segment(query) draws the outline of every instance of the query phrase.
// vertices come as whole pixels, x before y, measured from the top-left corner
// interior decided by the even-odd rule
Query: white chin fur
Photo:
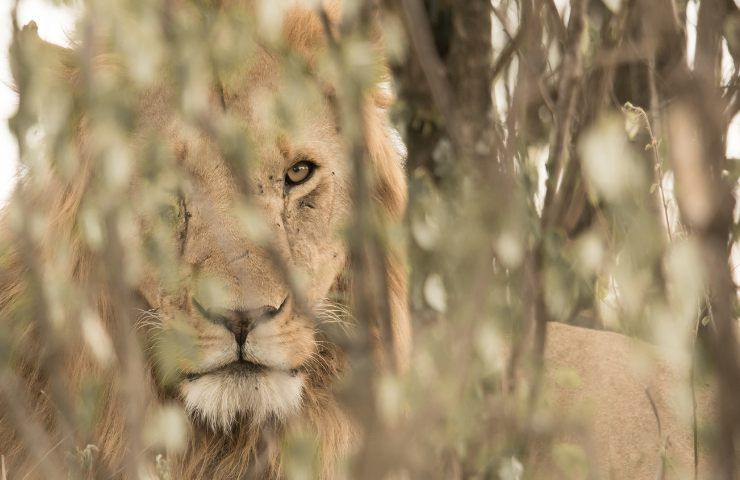
[[[271,414],[282,420],[296,413],[300,407],[303,388],[303,380],[301,374],[293,376],[284,371],[269,371],[243,375],[223,372],[212,373],[193,380],[186,380],[180,387],[186,410],[194,417],[200,418],[214,430],[229,431],[233,425],[241,415],[246,415],[250,422],[261,423]]]

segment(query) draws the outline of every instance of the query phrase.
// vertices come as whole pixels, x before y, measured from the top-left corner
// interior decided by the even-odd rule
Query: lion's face
[[[184,270],[176,287],[164,287],[160,273],[150,268],[139,290],[157,316],[163,330],[186,330],[190,335],[193,350],[177,359],[180,379],[177,388],[188,411],[214,428],[228,430],[236,419],[245,416],[256,423],[273,415],[281,419],[299,410],[306,376],[305,365],[317,354],[314,312],[328,294],[343,267],[347,255],[341,233],[350,207],[348,168],[341,154],[343,148],[328,102],[307,102],[294,110],[301,113],[291,119],[292,126],[290,135],[264,123],[256,113],[265,98],[279,93],[276,83],[262,75],[250,75],[250,87],[233,94],[226,90],[212,108],[225,108],[226,114],[236,119],[242,134],[252,141],[255,158],[248,159],[248,171],[235,171],[226,162],[215,143],[204,135],[183,135],[172,133],[174,151],[187,180],[177,202],[173,249]],[[158,111],[149,122],[168,125],[169,132],[178,131],[177,122]],[[299,296],[292,290],[286,275],[295,275]],[[244,209],[245,192],[252,208],[247,214]]]
[[[332,381],[341,368],[341,355],[315,323],[337,323],[336,306],[324,302],[345,289],[368,307],[357,314],[370,333],[355,339],[368,342],[376,367],[401,372],[409,365],[411,338],[402,238],[394,228],[404,216],[407,193],[402,161],[389,133],[386,95],[365,81],[383,82],[381,49],[358,38],[350,50],[353,72],[363,79],[361,98],[351,99],[341,56],[326,50],[328,27],[340,36],[338,0],[324,0],[326,17],[317,15],[314,2],[279,2],[284,10],[281,42],[275,43],[272,15],[256,15],[270,23],[268,42],[249,18],[255,14],[252,0],[205,2],[220,8],[205,12],[185,1],[166,6],[183,9],[182,28],[201,34],[203,28],[237,28],[250,32],[226,63],[204,52],[187,68],[182,68],[180,47],[155,83],[111,91],[135,80],[118,54],[91,56],[44,45],[29,25],[14,52],[31,60],[38,50],[53,59],[39,71],[61,87],[69,108],[63,129],[74,137],[74,148],[63,147],[64,160],[39,163],[43,180],[19,182],[20,209],[31,205],[41,214],[38,262],[44,272],[69,272],[71,298],[62,318],[84,311],[79,339],[60,348],[62,380],[74,394],[86,395],[88,379],[104,389],[95,425],[80,425],[80,438],[90,438],[114,472],[134,466],[127,452],[144,440],[129,437],[129,410],[120,407],[136,393],[139,407],[156,412],[159,404],[178,397],[193,419],[186,452],[172,461],[175,477],[242,477],[264,468],[278,474],[280,434],[298,424],[314,429],[320,442],[321,468],[328,473],[336,459],[349,448],[355,430],[331,391]],[[48,331],[34,321],[19,321],[33,292],[24,233],[17,245],[9,228],[0,228],[8,252],[0,280],[0,318],[22,325],[17,362],[30,393],[46,386],[46,355],[38,355]],[[366,238],[355,238],[359,260],[343,279],[348,250],[343,236],[355,198],[361,201],[362,227],[373,225]],[[0,411],[0,448],[13,452],[27,448],[9,423]],[[42,421],[54,417],[54,401],[34,394],[28,411]],[[140,371],[140,358],[122,327],[127,320],[146,350],[149,371]],[[357,193],[350,188],[360,158],[366,181]],[[32,470],[38,466],[30,448],[14,461]],[[18,225],[10,209],[0,217],[0,225]],[[214,33],[201,38],[222,42],[231,55],[232,44]],[[106,332],[126,335],[108,348]],[[141,372],[141,385],[132,391],[131,377]],[[87,102],[103,92],[111,102]],[[362,153],[348,161],[345,153],[357,151],[361,139]],[[337,118],[353,138],[343,138]],[[35,95],[23,86],[22,98]]]

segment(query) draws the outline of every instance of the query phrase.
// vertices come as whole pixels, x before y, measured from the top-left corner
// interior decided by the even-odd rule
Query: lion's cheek
[[[236,349],[235,344],[232,339],[231,343],[227,341],[211,346],[201,346],[199,350],[197,363],[198,367],[197,371],[205,371],[212,370],[234,361],[237,359]]]
[[[159,284],[155,275],[147,269],[139,275],[138,282],[138,291],[148,305],[148,308],[159,308],[161,301]]]

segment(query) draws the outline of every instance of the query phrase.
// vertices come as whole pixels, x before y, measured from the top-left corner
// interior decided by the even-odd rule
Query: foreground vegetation
[[[356,281],[330,311],[325,334],[347,348],[350,366],[338,388],[345,406],[362,426],[363,442],[346,468],[352,478],[378,478],[399,470],[414,478],[525,478],[533,445],[547,444],[564,475],[588,475],[588,452],[552,439],[578,425],[557,421],[541,383],[547,322],[554,321],[621,332],[670,349],[675,364],[700,384],[715,381],[716,419],[696,437],[708,446],[719,478],[736,478],[740,469],[740,354],[737,333],[738,305],[729,256],[739,234],[734,195],[740,173],[738,160],[726,158],[726,129],[740,108],[740,10],[733,2],[664,0],[571,0],[561,9],[551,0],[502,0],[497,2],[400,0],[344,3],[342,22],[334,28],[326,21],[326,49],[311,61],[320,81],[308,77],[302,59],[289,55],[279,58],[284,93],[266,101],[264,116],[288,133],[304,99],[323,94],[321,81],[331,85],[353,177],[353,222],[346,229]],[[177,283],[178,261],[163,254],[171,235],[167,212],[169,197],[130,198],[128,179],[145,177],[154,190],[175,191],[183,185],[165,138],[149,137],[142,151],[131,148],[135,98],[165,77],[176,86],[171,101],[184,125],[213,141],[237,171],[249,171],[254,139],[240,137],[230,117],[214,115],[204,102],[213,81],[240,73],[247,46],[256,43],[280,51],[281,2],[261,2],[261,15],[219,15],[217,6],[205,1],[88,0],[76,33],[79,46],[70,54],[31,39],[34,28],[15,25],[12,58],[21,104],[11,124],[18,142],[27,194],[14,196],[7,210],[15,241],[21,241],[30,296],[13,308],[12,328],[0,330],[0,399],[18,407],[15,422],[23,423],[23,391],[9,366],[18,360],[10,347],[32,319],[42,322],[43,366],[51,376],[71,337],[83,331],[102,368],[136,382],[138,368],[181,351],[188,338],[167,338],[147,351],[128,330],[102,331],[91,304],[97,282],[70,282],[67,253],[77,246],[58,238],[58,254],[45,266],[34,255],[55,219],[31,207],[44,195],[50,169],[71,180],[84,173],[75,125],[87,120],[95,172],[75,226],[103,266],[101,284],[128,287],[137,265],[153,261]],[[395,147],[405,152],[410,204],[403,225],[380,230],[371,195],[372,172],[366,171],[361,102],[377,84],[397,97],[389,111],[399,135]],[[413,368],[405,375],[390,374],[369,348],[389,309],[376,271],[388,249],[407,250],[414,337]],[[132,435],[165,450],[181,448],[183,410],[173,404],[145,425],[139,409],[131,408]],[[98,380],[89,377],[78,395],[61,402],[56,421],[74,431],[90,422],[101,399]],[[140,204],[162,209],[162,220],[144,246],[126,253],[128,266],[120,264],[135,212]],[[310,479],[314,464],[311,435],[298,435],[284,443],[286,477]],[[60,457],[82,472],[95,462],[97,446],[66,443]],[[241,213],[247,230],[258,236],[261,222],[245,192]],[[60,55],[80,69],[72,84],[58,76]],[[695,32],[686,18],[687,9],[698,9],[694,51],[688,51],[686,36]],[[29,439],[51,445],[37,425],[28,425]],[[115,63],[116,74],[100,74],[97,65]],[[166,454],[157,461],[160,476],[167,477]],[[0,280],[11,261],[0,254]],[[297,289],[301,275],[286,272]],[[379,72],[381,55],[391,68]],[[157,372],[167,378],[166,360]]]

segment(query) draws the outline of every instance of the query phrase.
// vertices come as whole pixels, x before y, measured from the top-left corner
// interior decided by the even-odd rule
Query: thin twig
[[[57,455],[51,453],[54,449],[49,437],[43,427],[28,410],[26,406],[30,403],[22,389],[20,380],[13,374],[5,371],[0,378],[0,397],[6,407],[5,412],[8,418],[14,425],[25,448],[27,448],[31,456],[37,460],[45,478],[62,480],[62,464]]]
[[[693,452],[694,480],[698,479],[699,458],[698,453],[698,431],[697,408],[696,385],[697,340],[701,323],[701,310],[699,310],[700,313],[699,318],[694,329],[694,335],[692,341],[692,350],[690,372],[690,387],[692,403],[692,416]]]
[[[552,22],[555,26],[555,32],[557,37],[561,42],[565,42],[567,35],[565,27],[555,4],[553,0],[545,0],[544,4],[552,19]]]
[[[650,143],[646,146],[653,152],[654,168],[657,175],[657,186],[659,191],[664,218],[666,228],[669,241],[673,241],[672,232],[672,228],[670,223],[666,197],[663,186],[663,173],[658,151],[659,143],[652,129],[650,120],[645,110],[640,107],[633,105],[629,102],[624,104],[623,109],[628,112],[638,114],[644,120],[650,139]]]
[[[401,0],[401,4],[412,46],[428,83],[435,105],[445,118],[448,132],[455,142],[461,138],[459,133],[458,116],[456,110],[453,106],[453,91],[446,76],[446,70],[436,51],[432,34],[421,0]]]
[[[555,122],[548,161],[548,178],[546,182],[545,202],[543,208],[541,221],[543,228],[551,227],[555,221],[554,209],[559,178],[564,170],[572,134],[572,125],[575,120],[576,93],[580,86],[582,64],[581,39],[585,25],[585,0],[574,0],[571,4],[571,13],[568,28],[568,37],[566,41],[566,50],[559,87],[561,93],[556,106],[557,117]],[[528,274],[533,289],[534,341],[535,381],[529,399],[530,408],[534,406],[539,395],[540,383],[544,366],[544,356],[549,316],[544,300],[543,279],[544,275],[542,271],[545,255],[544,241],[540,239],[529,254],[528,267],[533,270]]]
[[[561,69],[561,78],[557,89],[560,93],[556,107],[557,116],[553,131],[548,162],[548,178],[546,184],[545,203],[543,209],[543,223],[547,226],[554,222],[555,199],[558,192],[558,183],[566,167],[572,132],[572,125],[574,121],[577,92],[580,83],[582,72],[582,56],[581,39],[585,26],[585,0],[576,0],[571,3],[571,9],[565,55]]]
[[[56,334],[50,316],[45,285],[43,278],[43,270],[38,253],[40,247],[33,237],[28,219],[32,210],[28,192],[20,190],[17,195],[17,203],[24,219],[16,233],[21,247],[20,252],[27,269],[27,279],[33,304],[33,323],[44,348],[39,355],[41,369],[47,380],[51,403],[55,408],[55,419],[64,439],[72,438],[74,430],[73,420],[74,416],[74,409],[64,384],[64,377],[60,369],[64,359],[66,346]],[[28,42],[21,39],[22,34],[17,22],[17,14],[18,2],[16,1],[11,14],[16,61],[23,65],[23,74],[19,74],[18,87],[22,99],[30,81],[28,76],[33,74],[30,68],[27,47]],[[24,159],[24,153],[27,149],[26,140],[27,126],[24,122],[16,121],[11,123],[18,147],[19,157]],[[17,115],[25,114],[21,104]]]
[[[663,480],[665,477],[665,472],[667,453],[667,449],[669,442],[669,436],[663,437],[661,421],[657,407],[648,389],[644,389],[645,393],[648,399],[657,424],[657,428],[661,446],[659,454],[660,454],[660,460],[656,476],[656,480]]]
[[[353,369],[351,396],[344,401],[354,417],[361,421],[365,434],[365,440],[353,467],[356,478],[378,478],[384,476],[392,465],[375,462],[379,455],[387,456],[388,443],[380,440],[388,438],[384,425],[380,420],[374,393],[377,387],[378,372],[389,373],[400,367],[393,348],[394,342],[388,279],[385,274],[388,267],[387,253],[377,225],[378,213],[372,199],[372,183],[367,169],[368,155],[365,118],[366,97],[362,83],[347,66],[341,53],[341,46],[333,35],[329,16],[322,7],[318,10],[331,56],[341,76],[338,83],[345,86],[333,101],[332,107],[347,139],[346,152],[352,177],[352,220],[349,232],[350,291],[354,312],[362,328],[348,351]],[[364,7],[355,19],[353,30],[365,35],[372,28],[370,11]]]
[[[38,459],[36,463],[30,466],[21,480],[25,480],[28,479],[44,460],[56,450],[63,443],[68,439],[66,438],[61,438],[56,444],[52,445],[50,449],[39,459]]]
[[[518,49],[523,37],[523,28],[520,28],[501,51],[493,66],[491,78],[495,80],[501,72],[512,60],[514,52]]]

